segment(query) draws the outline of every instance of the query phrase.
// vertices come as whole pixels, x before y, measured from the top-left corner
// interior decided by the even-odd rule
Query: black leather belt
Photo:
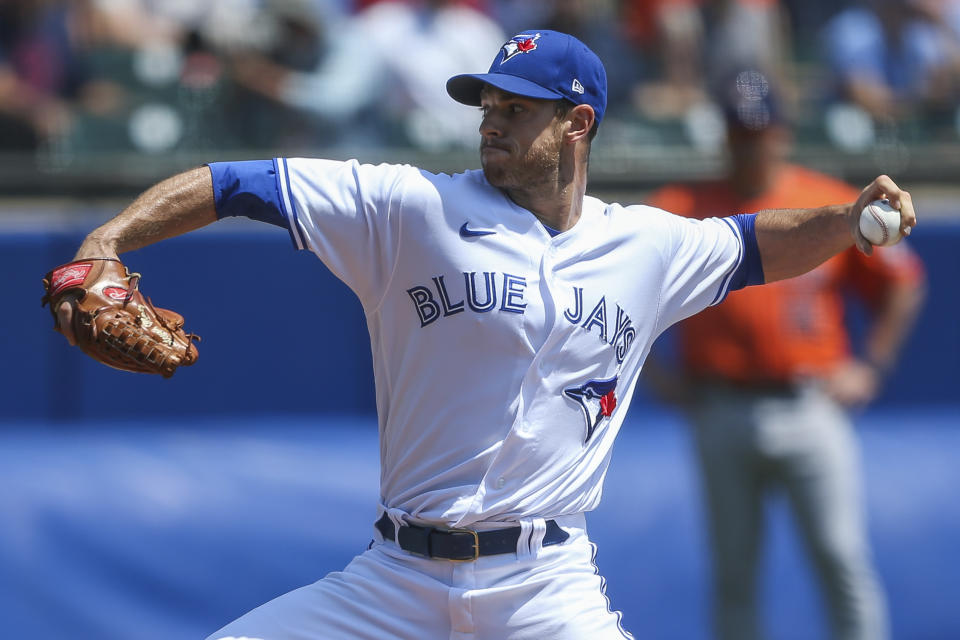
[[[395,540],[400,548],[414,554],[432,558],[438,558],[456,561],[475,561],[478,557],[515,552],[521,530],[520,526],[479,532],[468,529],[441,529],[412,525],[403,525],[396,535],[393,521],[385,514],[374,524],[386,540]],[[546,522],[546,530],[542,545],[547,546],[558,544],[568,539],[570,534],[565,531],[552,519]]]

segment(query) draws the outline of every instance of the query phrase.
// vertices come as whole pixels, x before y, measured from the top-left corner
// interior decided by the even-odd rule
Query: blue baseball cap
[[[598,124],[602,119],[606,106],[607,85],[605,69],[597,55],[578,39],[568,34],[547,30],[530,30],[516,35],[503,45],[487,73],[458,75],[447,80],[446,91],[455,100],[466,105],[481,106],[480,93],[486,83],[504,91],[522,96],[543,99],[565,99],[575,104],[588,104],[593,108]]]

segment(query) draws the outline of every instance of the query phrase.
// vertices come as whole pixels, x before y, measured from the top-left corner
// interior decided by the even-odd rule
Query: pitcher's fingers
[[[910,235],[912,228],[916,226],[917,222],[917,217],[910,193],[906,191],[900,191],[900,198],[901,233],[905,236]]]
[[[58,329],[66,338],[71,346],[75,346],[76,342],[73,330],[73,305],[69,302],[62,302],[57,310]]]
[[[888,176],[884,174],[877,177],[862,190],[857,203],[863,206],[873,201],[884,198],[889,198],[893,202],[896,198],[900,189],[893,180]]]
[[[894,180],[887,175],[884,174],[879,176],[874,180],[873,185],[877,191],[876,197],[885,196],[896,208],[899,204],[899,195],[901,191],[900,187],[896,184]]]
[[[861,200],[865,197],[862,194],[861,197],[850,209],[847,214],[851,233],[853,237],[854,243],[860,252],[868,256],[872,255],[873,250],[873,246],[863,235],[859,227],[859,214],[862,205]]]

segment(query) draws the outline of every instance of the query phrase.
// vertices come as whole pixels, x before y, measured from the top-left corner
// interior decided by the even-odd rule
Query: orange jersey
[[[896,282],[919,283],[924,275],[920,262],[904,242],[893,247],[875,250],[869,258],[853,247],[833,257],[809,273],[795,278],[732,292],[725,301],[680,323],[678,328],[680,356],[687,371],[694,376],[726,379],[743,383],[767,381],[789,382],[799,376],[822,374],[850,355],[850,343],[844,323],[843,293],[853,291],[870,307],[878,307],[890,285]],[[805,208],[856,201],[859,192],[841,181],[807,169],[789,165],[780,172],[772,188],[759,197],[743,200],[722,182],[695,186],[671,185],[659,190],[648,199],[648,204],[687,217],[702,218],[779,208]]]

